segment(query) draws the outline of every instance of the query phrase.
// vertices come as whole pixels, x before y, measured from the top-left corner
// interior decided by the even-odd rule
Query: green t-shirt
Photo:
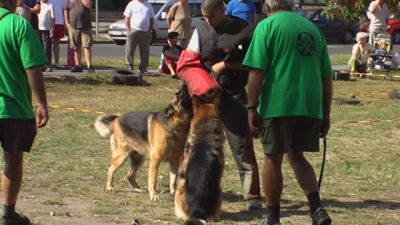
[[[27,78],[26,69],[36,66],[46,64],[48,60],[39,41],[38,35],[27,20],[15,14],[9,14],[0,21],[0,118],[26,119],[30,119],[34,118],[34,113],[32,107],[32,98],[31,89]],[[0,8],[0,16],[9,11],[4,8]]]
[[[312,22],[292,12],[285,11],[274,14],[259,23],[256,28],[249,48],[243,62],[245,66],[263,71],[265,75],[259,100],[259,113],[264,119],[277,117],[290,116],[303,116],[315,118],[322,118],[322,78],[332,76],[333,74],[327,50],[327,46],[323,35]]]

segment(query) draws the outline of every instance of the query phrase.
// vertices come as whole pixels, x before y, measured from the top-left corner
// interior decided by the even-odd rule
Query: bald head
[[[201,10],[204,12],[210,12],[218,8],[220,9],[224,9],[225,5],[224,1],[222,0],[203,0],[201,4]]]

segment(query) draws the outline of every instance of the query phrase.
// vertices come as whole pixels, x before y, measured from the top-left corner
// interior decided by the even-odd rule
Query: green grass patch
[[[116,113],[123,113],[135,110],[162,110],[172,98],[174,92],[178,89],[180,82],[167,76],[151,77],[144,77],[145,86],[122,86],[112,84],[109,74],[99,73],[85,76],[80,81],[70,82],[53,80],[46,82],[47,94],[50,107],[50,120],[46,128],[40,129],[30,154],[26,155],[24,166],[25,170],[24,182],[17,208],[32,219],[35,224],[53,225],[66,224],[93,225],[130,224],[135,218],[144,224],[179,224],[174,215],[174,205],[173,198],[167,191],[169,182],[168,165],[162,163],[158,178],[157,188],[161,193],[159,202],[151,202],[147,193],[133,193],[125,177],[128,170],[128,162],[118,170],[115,177],[115,192],[104,192],[107,171],[110,161],[109,139],[100,137],[94,130],[93,124],[99,112]],[[400,152],[400,118],[399,114],[400,100],[390,98],[389,92],[400,89],[400,82],[396,81],[358,79],[354,82],[334,81],[334,97],[358,97],[362,104],[353,106],[335,104],[332,108],[332,126],[328,138],[328,151],[321,196],[335,224],[397,224],[400,219]],[[222,183],[224,200],[222,206],[221,220],[218,224],[248,225],[261,223],[265,210],[254,212],[247,212],[247,204],[243,201],[238,173],[228,145],[225,145],[225,169]],[[291,169],[285,161],[283,166],[284,186],[282,197],[282,224],[310,224],[306,199],[298,185]],[[147,188],[148,159],[138,173],[138,182],[143,188]],[[320,169],[322,154],[307,154],[318,175]],[[262,148],[258,139],[254,141],[261,175],[263,162]],[[121,62],[95,58],[96,65],[120,66]],[[355,120],[376,120],[379,122],[361,123],[348,123]],[[85,108],[90,112],[82,112]]]

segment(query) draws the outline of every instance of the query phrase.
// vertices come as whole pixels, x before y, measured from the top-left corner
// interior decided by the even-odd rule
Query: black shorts
[[[281,117],[264,120],[263,122],[261,134],[261,141],[263,145],[264,154],[280,154],[295,151],[319,152],[319,137],[321,120],[313,118],[303,117],[298,117]]]
[[[37,132],[36,129],[36,123],[34,119],[0,119],[0,142],[4,151],[11,153],[14,152],[29,152],[31,148]]]

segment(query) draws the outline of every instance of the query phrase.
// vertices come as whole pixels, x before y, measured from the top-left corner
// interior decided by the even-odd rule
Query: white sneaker
[[[54,66],[61,69],[65,69],[65,66],[59,62],[58,62],[54,64]]]

